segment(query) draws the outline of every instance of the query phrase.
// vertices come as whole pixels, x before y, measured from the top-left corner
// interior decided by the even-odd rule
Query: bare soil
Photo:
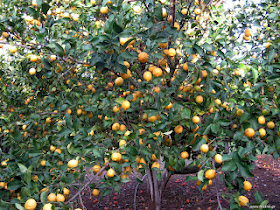
[[[205,192],[200,192],[196,186],[196,181],[192,181],[186,182],[186,175],[173,175],[167,185],[162,197],[162,210],[174,210],[199,209],[204,210],[217,209],[218,206],[216,189],[214,181],[212,186],[209,186]],[[258,157],[255,168],[253,171],[254,177],[247,179],[252,183],[253,187],[251,191],[244,194],[244,196],[248,197],[251,203],[256,202],[253,194],[257,191],[261,192],[265,200],[269,200],[269,205],[276,207],[273,209],[280,209],[280,160],[275,160],[270,156],[263,155]],[[107,209],[114,210],[116,209],[129,210],[133,209],[135,188],[137,184],[135,173],[130,176],[130,182],[122,185],[120,193],[113,193],[103,198],[102,200],[91,195],[91,190],[88,189],[82,193],[82,198],[85,209],[92,210],[102,210]],[[139,186],[137,193],[137,210],[143,210],[147,209],[148,201],[148,194],[146,181],[144,181],[142,185]],[[227,191],[227,190],[222,183],[216,183],[219,193],[222,207],[230,210],[229,203],[220,196]],[[83,208],[80,203],[80,208]]]

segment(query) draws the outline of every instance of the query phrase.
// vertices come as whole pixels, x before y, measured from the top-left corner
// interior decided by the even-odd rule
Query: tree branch
[[[109,160],[108,163],[101,168],[95,175],[90,178],[88,182],[86,182],[80,190],[69,199],[66,203],[67,204],[74,200],[77,196],[80,196],[80,193],[85,190],[86,187],[91,184],[91,183],[99,174],[103,172],[108,165],[109,164]]]
[[[134,193],[134,210],[137,210],[136,201],[137,191],[140,184],[141,183],[137,183]],[[141,181],[143,182],[147,175],[148,174],[145,174],[142,179]]]

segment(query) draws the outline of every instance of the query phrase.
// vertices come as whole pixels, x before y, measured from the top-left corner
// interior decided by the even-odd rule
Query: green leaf
[[[186,181],[195,181],[199,179],[195,176],[187,176],[186,179]]]
[[[21,210],[25,210],[25,208],[20,204],[16,203],[15,205],[17,209]]]
[[[43,3],[42,6],[42,11],[44,14],[48,14],[47,13],[50,7],[48,3]]]
[[[113,24],[113,30],[118,34],[122,32],[123,30],[121,26],[119,26],[115,21]]]
[[[103,197],[108,195],[111,194],[112,190],[113,189],[108,188],[104,190],[104,192],[103,190],[101,194]]]
[[[61,58],[64,54],[64,50],[61,45],[60,45],[57,43],[55,43],[55,46],[54,46],[57,53]]]
[[[246,177],[253,177],[253,174],[252,174],[247,166],[244,166],[239,163],[236,163],[238,168],[241,175],[241,176]]]
[[[191,110],[187,108],[184,108],[181,113],[182,118],[186,119],[190,119],[191,115]]]
[[[120,97],[115,100],[116,102],[116,103],[120,104],[124,103],[122,102],[126,100],[125,99],[121,97]]]
[[[21,190],[21,195],[24,197],[31,197],[31,193],[29,189],[26,187],[22,187]]]
[[[252,73],[255,81],[258,79],[259,73],[257,69],[253,67],[252,68]]]
[[[12,180],[14,181],[9,182],[7,186],[7,189],[10,190],[15,190],[19,189],[22,185],[21,181],[17,180]]]
[[[223,171],[234,171],[238,168],[237,167],[234,161],[230,160],[230,161],[225,162],[222,168]]]
[[[273,60],[276,54],[276,52],[273,48],[273,50],[270,50],[268,54],[268,63],[271,63]]]
[[[209,134],[209,133],[211,129],[212,124],[211,124],[207,126],[203,133],[203,135],[205,135]]]
[[[41,59],[45,69],[50,70],[51,70],[52,66],[46,58],[43,58]]]
[[[18,163],[18,166],[22,174],[23,172],[23,174],[26,173],[27,169],[28,171],[27,167],[20,163]]]
[[[203,181],[204,170],[200,170],[197,175],[198,180]]]
[[[72,130],[71,130],[67,128],[63,128],[57,135],[60,137],[68,136],[71,132],[72,134]]]
[[[255,198],[258,203],[262,203],[263,201],[263,196],[262,195],[258,190],[254,195]]]

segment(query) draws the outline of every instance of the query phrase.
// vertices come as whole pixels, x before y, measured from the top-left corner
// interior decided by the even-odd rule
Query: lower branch
[[[136,201],[137,191],[140,184],[141,183],[137,183],[134,193],[134,210],[137,210]],[[145,174],[142,179],[141,181],[143,182],[147,175],[148,174]]]

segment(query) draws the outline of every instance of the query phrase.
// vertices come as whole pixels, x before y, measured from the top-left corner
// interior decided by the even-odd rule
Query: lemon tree
[[[1,144],[0,209],[26,209],[45,208],[66,209],[77,205],[77,196],[89,185],[94,196],[105,196],[114,191],[120,191],[120,184],[128,181],[132,171],[147,177],[150,197],[149,209],[161,209],[162,192],[172,174],[194,174],[198,176],[187,176],[187,180],[197,180],[199,189],[205,190],[218,180],[224,181],[229,191],[220,196],[231,202],[231,208],[240,208],[251,203],[243,194],[251,189],[251,184],[245,179],[251,176],[257,154],[270,154],[279,159],[280,140],[278,116],[279,70],[278,46],[279,36],[279,5],[272,0],[258,5],[250,4],[231,12],[225,12],[221,1],[122,1],[66,0],[62,1],[40,0],[25,1],[9,0],[1,3],[2,13],[0,27],[2,35],[0,43],[4,53],[1,58],[0,83],[1,93],[0,140]],[[257,203],[265,204],[260,193],[255,193]],[[92,173],[92,179],[85,179],[86,173]],[[69,191],[75,187],[79,188],[76,194]],[[78,182],[86,183],[80,188]],[[101,181],[94,183],[96,176]]]

